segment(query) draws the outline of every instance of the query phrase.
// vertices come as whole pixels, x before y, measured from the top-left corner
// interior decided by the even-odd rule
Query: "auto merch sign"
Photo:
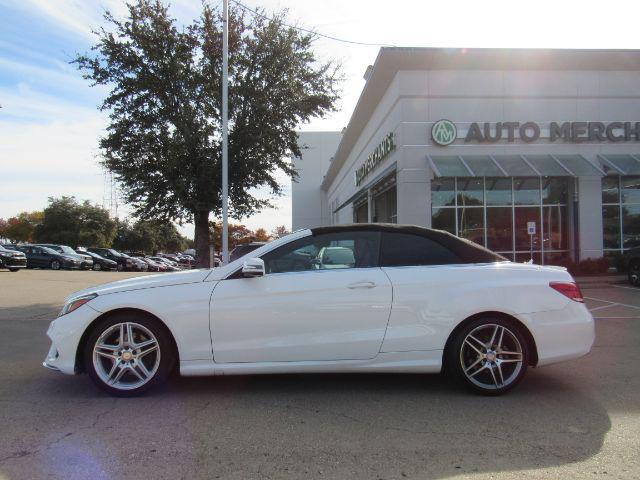
[[[609,122],[550,122],[546,124],[531,121],[523,122],[471,122],[464,137],[458,137],[458,129],[455,123],[446,119],[440,119],[433,124],[431,130],[431,137],[434,143],[441,146],[446,146],[451,144],[459,138],[464,138],[464,143],[493,143],[502,142],[513,143],[520,141],[527,143],[534,143],[542,138],[550,142],[563,141],[567,143],[600,142],[621,142],[640,141],[640,122],[619,121]]]
[[[380,143],[368,157],[365,161],[355,172],[355,176],[354,180],[356,186],[359,186],[366,177],[381,164],[383,160],[396,148],[395,137],[393,132],[389,132]]]

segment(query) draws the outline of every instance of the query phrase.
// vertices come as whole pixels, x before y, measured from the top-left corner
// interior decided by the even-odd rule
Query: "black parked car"
[[[50,268],[54,270],[59,270],[63,268],[68,269],[80,269],[82,261],[76,257],[72,257],[68,255],[60,253],[47,247],[32,245],[21,245],[16,247],[26,255],[28,268]]]
[[[635,286],[640,286],[640,247],[635,247],[626,252],[625,259],[625,263],[627,268],[628,274],[628,278],[630,283]]]
[[[93,265],[92,269],[95,271],[106,270],[118,270],[118,264],[116,261],[105,258],[95,253],[89,251],[83,250],[76,250],[80,253],[90,256],[93,260]]]
[[[114,249],[106,248],[88,248],[87,251],[94,253],[100,256],[109,260],[115,261],[117,265],[116,269],[119,271],[129,270],[133,264],[132,260],[128,259]]]
[[[76,258],[81,261],[81,269],[88,270],[92,268],[94,263],[92,258],[84,253],[79,253],[70,247],[65,245],[49,244],[35,244],[36,246],[40,246],[49,248],[61,254],[71,257]]]
[[[23,268],[26,268],[27,264],[27,260],[25,254],[22,252],[0,246],[0,268],[5,268],[12,272],[16,272]]]

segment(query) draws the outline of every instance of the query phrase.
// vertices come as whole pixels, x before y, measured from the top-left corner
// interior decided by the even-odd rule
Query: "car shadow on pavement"
[[[174,378],[165,386],[142,397],[130,399],[112,399],[97,391],[86,377],[43,376],[38,391],[55,404],[74,403],[82,414],[92,418],[92,425],[109,425],[109,432],[100,429],[103,442],[109,443],[116,455],[126,455],[127,450],[118,447],[118,430],[152,430],[154,436],[171,438],[171,442],[154,444],[154,451],[181,456],[196,450],[198,469],[226,477],[248,478],[262,475],[268,478],[301,477],[345,478],[347,474],[356,478],[446,478],[454,475],[547,468],[585,460],[599,452],[611,424],[606,409],[585,391],[561,380],[559,376],[533,370],[519,387],[503,397],[482,397],[453,386],[438,375],[344,374],[278,375],[195,378]],[[175,452],[174,440],[182,446]],[[171,466],[163,461],[163,468],[171,470]]]

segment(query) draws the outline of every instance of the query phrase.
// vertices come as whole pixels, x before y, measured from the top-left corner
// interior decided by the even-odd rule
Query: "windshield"
[[[126,257],[126,255],[120,253],[112,249],[111,249],[106,250],[114,256],[117,257]]]
[[[71,247],[62,245],[62,246],[59,247],[62,252],[68,254],[77,254]]]
[[[59,255],[59,252],[56,251],[51,248],[47,247],[40,247],[44,253],[46,253],[54,255]]]

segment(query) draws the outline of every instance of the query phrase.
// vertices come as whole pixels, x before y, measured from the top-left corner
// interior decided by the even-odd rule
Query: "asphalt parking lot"
[[[478,397],[450,387],[437,375],[309,375],[194,378],[173,378],[166,387],[141,398],[115,399],[98,392],[87,376],[69,377],[40,367],[49,345],[45,332],[49,322],[58,312],[64,296],[84,287],[136,275],[112,272],[60,272],[32,270],[15,273],[0,271],[0,479],[53,478],[231,478],[235,479],[288,478],[380,479],[475,478],[640,478],[640,290],[622,285],[585,285],[582,290],[597,321],[597,340],[592,353],[583,359],[530,371],[523,383],[509,395],[497,398]]]

